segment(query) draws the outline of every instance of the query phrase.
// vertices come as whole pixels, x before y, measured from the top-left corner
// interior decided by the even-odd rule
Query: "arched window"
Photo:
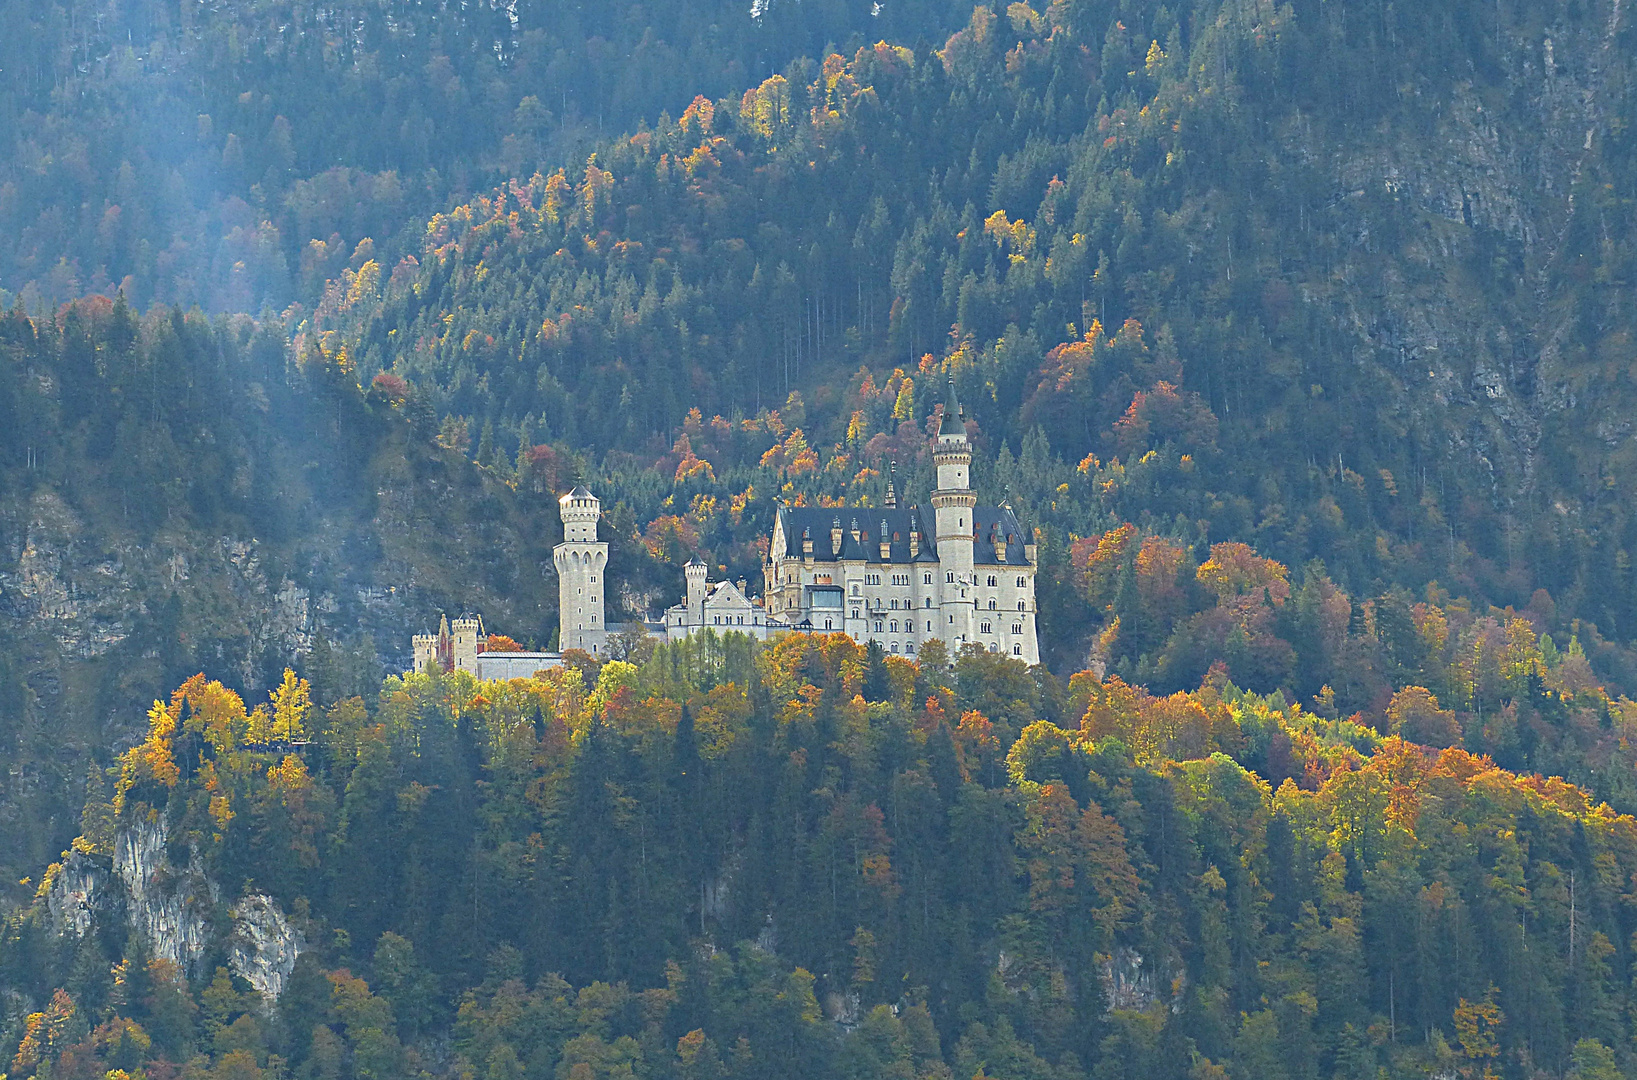
[[[1016,587],[1021,589],[1026,587],[1026,578],[1020,575],[1016,580]]]
[[[992,624],[986,621],[981,623],[980,631],[986,635],[992,633]]]
[[[1021,612],[1026,610],[1026,605],[1024,601],[1020,600],[1018,603],[1018,610]]]
[[[923,583],[929,585],[933,583],[933,577],[931,572],[925,572],[923,576]]]
[[[1023,632],[1021,625],[1014,624],[1011,629],[1011,633],[1014,635],[1019,635]]]
[[[998,584],[998,578],[994,575],[988,575],[987,584],[990,587],[996,587]]]
[[[1012,647],[1012,652],[1014,656],[1021,656],[1021,644],[1014,643]]]
[[[955,576],[953,572],[946,572],[946,583],[954,583],[955,579]]]
[[[832,620],[826,617],[825,624],[825,629],[827,630],[832,629]]]
[[[988,606],[990,610],[996,610],[997,602],[993,599],[989,599]]]

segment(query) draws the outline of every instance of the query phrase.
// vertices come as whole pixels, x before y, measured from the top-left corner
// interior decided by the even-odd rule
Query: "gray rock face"
[[[60,935],[82,938],[90,931],[94,923],[96,906],[105,900],[107,873],[78,851],[69,856],[52,882],[45,899],[51,925]]]
[[[190,976],[197,975],[201,959],[218,941],[214,915],[221,902],[220,890],[195,853],[185,868],[177,868],[167,854],[167,833],[163,821],[143,821],[117,830],[112,873],[81,852],[71,853],[52,880],[44,900],[51,925],[60,935],[83,939],[103,919],[124,920],[155,956],[172,962]],[[306,941],[270,896],[252,893],[231,906],[232,926],[225,942],[231,971],[249,982],[268,1004],[279,999]]]
[[[195,975],[197,962],[210,943],[210,912],[218,900],[218,891],[195,855],[182,871],[172,865],[166,853],[167,834],[163,822],[140,822],[132,827],[120,829],[115,838],[114,873],[126,890],[127,912],[132,928],[143,937],[155,956],[170,960],[190,975]]]
[[[276,1001],[281,995],[300,953],[305,951],[306,943],[299,931],[292,927],[274,900],[264,894],[254,894],[241,900],[233,909],[234,920],[228,955],[231,970],[251,984],[267,1002]]]

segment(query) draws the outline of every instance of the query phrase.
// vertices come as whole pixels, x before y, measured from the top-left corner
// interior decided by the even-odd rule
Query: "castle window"
[[[923,584],[929,585],[933,583],[933,576],[931,572],[925,572],[923,576]]]
[[[827,618],[825,621],[825,629],[827,630],[832,629],[832,620]]]
[[[997,606],[997,602],[993,599],[989,599],[988,605],[990,610],[995,610]]]
[[[594,584],[598,581],[595,575],[590,576],[590,582]]]
[[[994,575],[990,575],[987,580],[987,585],[990,587],[996,587],[998,584],[998,578]]]
[[[1014,635],[1019,635],[1023,632],[1021,625],[1014,624],[1011,629],[1011,633]]]
[[[737,617],[737,625],[744,625],[743,615]]]
[[[954,583],[955,579],[955,576],[953,572],[946,572],[946,583]]]
[[[898,632],[898,624],[897,620],[892,620],[890,623],[890,631],[894,633]]]
[[[866,580],[866,584],[879,586],[881,583],[881,578],[879,574],[868,574]]]
[[[895,598],[890,601],[890,607],[894,610],[898,609],[899,605],[899,601]]]
[[[984,620],[981,624],[980,631],[986,635],[992,633],[992,624]]]
[[[932,624],[929,620],[926,624],[926,632],[931,633],[933,628]]]
[[[883,625],[882,620],[878,619],[874,621],[874,630],[878,633],[883,631]]]
[[[1021,589],[1026,587],[1026,578],[1020,575],[1016,580],[1016,587]]]
[[[930,597],[926,597],[924,600],[924,608],[932,608],[932,602]]]
[[[1018,611],[1026,611],[1026,603],[1021,600],[1018,603]]]
[[[915,651],[915,647],[913,642],[905,642],[905,654],[913,655]]]
[[[900,651],[898,642],[894,642],[891,646],[891,651],[896,654]]]
[[[855,596],[855,597],[860,595],[860,585],[856,582],[852,584],[851,591],[851,595]]]
[[[1016,656],[1021,656],[1021,645],[1014,642],[1012,649],[1013,655]]]

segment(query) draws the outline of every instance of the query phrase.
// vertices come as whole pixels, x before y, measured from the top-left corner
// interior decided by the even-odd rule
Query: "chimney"
[[[831,542],[832,558],[839,558],[842,540],[842,532],[839,517],[833,518],[831,532]]]
[[[884,518],[880,523],[879,547],[880,557],[883,562],[891,560],[891,546],[887,522]]]
[[[805,528],[802,537],[802,552],[805,562],[809,564],[813,561],[813,542],[810,528]]]

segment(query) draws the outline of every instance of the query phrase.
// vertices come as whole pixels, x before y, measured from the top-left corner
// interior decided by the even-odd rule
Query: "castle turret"
[[[944,577],[941,598],[942,637],[953,645],[972,640],[971,620],[974,559],[974,515],[976,496],[970,489],[970,467],[972,458],[960,407],[952,380],[947,385],[946,400],[933,456],[937,471],[938,487],[930,499],[934,509],[937,551]]]
[[[447,625],[450,633],[451,663],[453,669],[464,670],[475,674],[478,670],[477,655],[483,648],[485,637],[481,617],[474,615],[456,619]]]
[[[559,649],[580,649],[601,655],[606,643],[605,602],[605,571],[609,546],[597,539],[597,526],[600,516],[600,501],[581,485],[558,500],[565,540],[554,548],[554,565],[559,579],[560,599]]]
[[[708,566],[696,557],[686,564],[684,569],[687,597],[686,601],[689,623],[695,626],[703,626],[705,615],[704,611]]]

